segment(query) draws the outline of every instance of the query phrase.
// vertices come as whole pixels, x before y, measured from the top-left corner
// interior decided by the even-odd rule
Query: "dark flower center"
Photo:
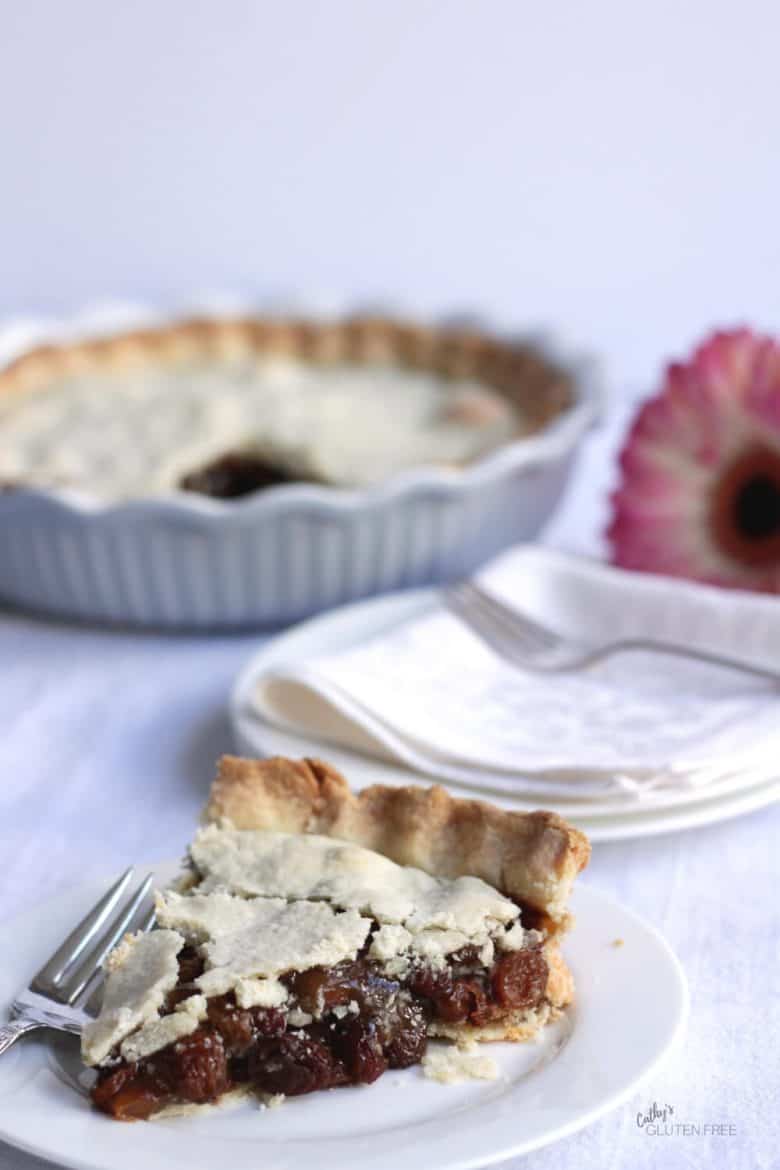
[[[766,447],[753,447],[742,454],[728,467],[716,486],[712,501],[711,522],[716,542],[726,555],[750,567],[763,566],[780,561],[780,453]]]
[[[770,537],[780,531],[780,486],[772,477],[759,473],[745,483],[736,496],[734,503],[736,525],[746,539],[759,541]]]

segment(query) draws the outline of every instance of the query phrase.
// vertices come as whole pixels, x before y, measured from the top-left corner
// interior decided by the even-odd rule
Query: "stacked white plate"
[[[267,643],[247,665],[235,684],[231,705],[231,717],[239,752],[250,755],[320,756],[345,772],[353,788],[375,783],[403,784],[428,782],[426,778],[405,768],[282,727],[259,716],[253,698],[258,678],[272,667],[313,661],[360,644],[399,624],[431,612],[438,603],[436,590],[428,589],[382,597],[346,607],[298,626]],[[627,839],[703,826],[770,805],[780,798],[780,782],[771,769],[752,772],[724,767],[705,785],[658,786],[630,799],[618,792],[582,799],[558,795],[547,799],[508,795],[505,787],[500,791],[491,788],[488,782],[472,785],[447,780],[448,785],[457,795],[480,796],[510,808],[527,809],[543,806],[554,809],[587,832],[593,841]]]

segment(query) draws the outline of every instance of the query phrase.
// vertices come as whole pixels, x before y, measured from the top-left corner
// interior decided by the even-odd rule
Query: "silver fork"
[[[26,1033],[45,1027],[78,1034],[90,1017],[85,1009],[102,980],[102,963],[127,931],[133,928],[146,932],[154,924],[154,908],[142,909],[152,885],[153,875],[149,874],[129,900],[125,897],[134,871],[130,867],[86,915],[12,1003],[9,1022],[0,1026],[0,1055]]]
[[[626,638],[594,644],[586,644],[561,635],[523,613],[502,603],[471,581],[463,581],[444,589],[444,601],[453,614],[501,658],[514,666],[530,671],[548,673],[579,671],[612,655],[628,651],[644,651],[696,660],[716,666],[744,672],[775,683],[780,682],[780,673],[742,660],[693,648],[672,642],[639,638]]]

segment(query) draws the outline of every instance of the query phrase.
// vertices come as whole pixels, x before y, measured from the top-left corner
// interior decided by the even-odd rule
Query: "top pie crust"
[[[115,1046],[136,1030],[142,1030],[157,1020],[167,994],[176,984],[178,973],[177,955],[186,941],[176,931],[158,930],[145,935],[128,935],[109,957],[106,963],[107,978],[99,1017],[85,1026],[82,1036],[82,1053],[87,1063],[97,1065],[107,1058]]]
[[[196,891],[225,890],[246,898],[262,897],[324,901],[342,910],[354,909],[380,923],[402,925],[414,934],[427,929],[454,930],[470,937],[486,930],[491,922],[507,924],[517,918],[518,906],[477,877],[466,876],[444,879],[414,867],[400,865],[384,855],[346,841],[310,833],[290,834],[267,830],[235,830],[211,824],[200,830],[190,848],[190,856],[201,878]]]
[[[373,786],[353,795],[344,777],[328,764],[312,759],[294,761],[283,758],[255,760],[224,756],[203,817],[210,822],[228,821],[236,829],[267,829],[291,833],[310,833],[347,840],[376,852],[404,866],[412,866],[441,878],[477,877],[509,897],[529,905],[547,917],[548,934],[566,927],[568,917],[567,904],[574,878],[588,862],[591,847],[585,835],[552,812],[527,813],[505,810],[478,800],[454,798],[443,788]]]
[[[541,426],[570,403],[568,376],[552,365],[532,345],[516,341],[504,341],[472,329],[454,328],[436,329],[406,321],[380,317],[355,317],[335,322],[277,318],[190,319],[159,328],[130,331],[113,336],[60,345],[41,345],[18,358],[0,373],[0,393],[19,393],[32,390],[52,380],[103,371],[131,371],[150,364],[169,367],[184,366],[202,359],[225,363],[258,353],[319,363],[391,363],[403,368],[426,370],[451,378],[474,378],[502,391],[529,411],[535,426]]]
[[[67,345],[38,347],[0,372],[0,415],[3,436],[0,476],[3,481],[72,486],[120,499],[192,487],[207,467],[227,457],[244,456],[265,462],[283,481],[308,480],[352,487],[372,483],[406,467],[432,463],[459,466],[543,426],[571,402],[570,378],[531,346],[463,329],[433,329],[383,318],[359,318],[337,322],[273,319],[201,319]],[[357,433],[344,423],[358,419]]]

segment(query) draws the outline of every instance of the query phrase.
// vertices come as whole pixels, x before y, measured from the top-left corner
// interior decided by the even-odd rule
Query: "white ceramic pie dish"
[[[572,403],[535,434],[509,443],[463,468],[421,467],[404,471],[375,486],[353,490],[303,483],[277,486],[238,500],[220,500],[181,491],[113,504],[74,489],[16,486],[0,494],[0,597],[5,602],[70,618],[167,627],[223,628],[285,623],[352,600],[395,589],[444,582],[469,573],[503,547],[535,536],[553,511],[567,481],[579,443],[600,412],[601,391],[591,359],[570,355],[558,340],[534,334],[533,344],[571,377]],[[148,314],[122,310],[84,314],[65,325],[15,323],[0,331],[0,362],[8,362],[40,342],[80,339],[151,321]]]

